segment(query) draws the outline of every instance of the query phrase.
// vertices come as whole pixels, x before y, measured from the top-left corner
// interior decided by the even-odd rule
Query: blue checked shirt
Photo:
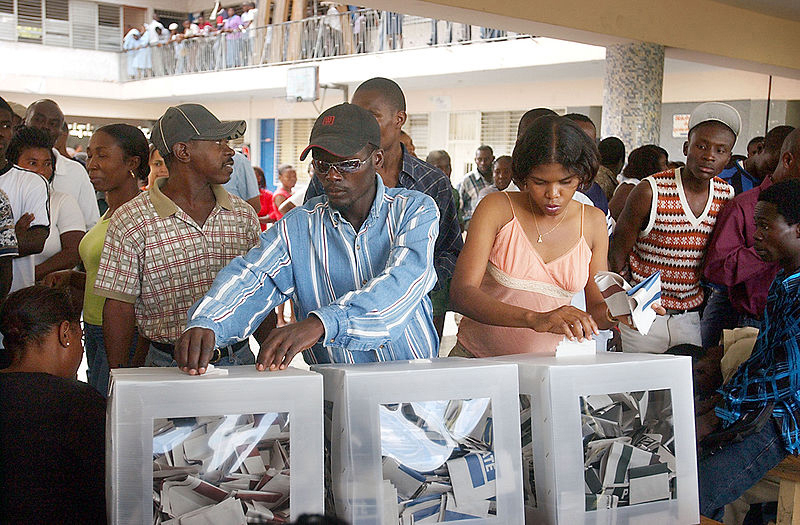
[[[403,151],[403,165],[399,177],[398,187],[419,191],[433,198],[439,210],[439,232],[434,251],[434,266],[438,280],[433,290],[439,290],[452,276],[457,259],[463,246],[463,241],[457,215],[457,211],[453,196],[453,188],[448,178],[442,171],[423,161],[410,155],[402,144]],[[323,189],[317,178],[313,176],[305,197],[306,201],[323,194]]]
[[[358,232],[335,210],[330,207],[324,195],[313,199],[291,212],[260,236],[260,245],[234,260],[219,273],[209,291],[189,312],[188,328],[201,327],[213,329],[219,347],[242,340],[251,334],[274,307],[292,298],[298,309],[298,320],[313,314],[323,322],[325,338],[303,354],[308,363],[345,363],[430,358],[438,355],[438,340],[432,320],[432,305],[427,295],[436,281],[432,260],[438,229],[438,210],[430,198],[420,193],[403,189],[387,189],[376,174],[377,193],[368,216]]]
[[[800,284],[800,271],[787,277],[782,271],[776,278],[769,289],[767,304],[757,340],[751,356],[740,367],[728,384],[720,391],[723,395],[723,403],[715,410],[726,426],[736,421],[745,413],[757,410],[774,400],[773,416],[779,424],[783,445],[789,453],[796,454],[800,449],[800,431],[798,423],[800,419],[800,295],[798,291]]]

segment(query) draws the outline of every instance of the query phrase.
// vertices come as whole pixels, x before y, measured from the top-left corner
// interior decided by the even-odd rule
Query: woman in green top
[[[79,246],[79,252],[86,271],[64,270],[47,275],[44,281],[48,286],[59,287],[73,286],[84,291],[83,312],[85,345],[88,365],[88,382],[102,394],[107,396],[109,369],[102,331],[102,313],[105,299],[94,293],[94,283],[96,278],[104,241],[110,218],[117,209],[140,193],[140,181],[146,181],[149,171],[149,146],[143,133],[136,127],[125,124],[112,124],[100,128],[92,135],[87,150],[87,170],[95,190],[105,192],[108,209],[95,226],[86,233]],[[132,359],[136,346],[136,337],[129,352]]]

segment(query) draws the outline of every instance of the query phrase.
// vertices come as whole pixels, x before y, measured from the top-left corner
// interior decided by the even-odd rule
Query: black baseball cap
[[[327,110],[318,117],[311,131],[309,146],[304,149],[300,156],[300,160],[304,160],[312,148],[320,148],[337,157],[350,157],[361,151],[368,143],[380,148],[380,128],[376,119],[370,112],[354,104],[342,103]]]
[[[158,120],[151,131],[151,140],[161,155],[165,156],[172,153],[172,148],[174,144],[191,140],[209,140],[234,139],[242,136],[247,128],[245,120],[231,121],[221,121],[202,105],[196,104],[181,104],[181,105],[169,107],[164,114]]]

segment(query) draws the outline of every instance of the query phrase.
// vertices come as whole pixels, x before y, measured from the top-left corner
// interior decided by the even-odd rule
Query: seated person
[[[564,336],[574,339],[590,338],[618,321],[611,317],[593,277],[599,271],[606,270],[608,239],[604,214],[596,208],[574,201],[573,196],[581,184],[591,183],[598,168],[598,153],[593,141],[569,118],[553,116],[537,118],[518,140],[512,156],[512,178],[523,191],[489,194],[481,201],[470,223],[466,244],[458,261],[451,286],[451,301],[456,311],[465,314],[458,331],[458,345],[450,355],[484,357],[502,354],[534,353],[553,354]],[[585,290],[587,312],[570,306],[571,297]]]
[[[326,110],[315,122],[308,147],[302,152],[301,161],[311,151],[315,174],[325,193],[290,211],[277,225],[261,234],[260,245],[232,261],[217,276],[209,292],[190,309],[187,327],[176,348],[176,361],[188,374],[204,373],[214,349],[248,337],[276,305],[293,298],[299,322],[272,330],[264,341],[255,366],[260,370],[285,368],[300,350],[308,363],[344,363],[429,358],[438,355],[438,339],[433,325],[431,301],[427,295],[437,281],[432,258],[438,231],[438,215],[435,201],[422,193],[401,188],[386,188],[376,170],[382,161],[380,128],[374,116],[362,107],[344,103]]]
[[[11,366],[0,371],[0,391],[3,395],[0,410],[0,444],[4,457],[0,467],[3,488],[0,503],[4,523],[105,523],[105,400],[92,387],[75,379],[83,354],[80,310],[73,307],[65,291],[39,285],[18,290],[11,294],[0,308],[0,327],[6,352],[11,353]]]
[[[770,417],[762,427],[744,435],[741,441],[728,441],[712,454],[700,458],[698,465],[700,508],[702,515],[720,520],[725,505],[737,499],[788,454],[797,454],[800,449],[800,328],[800,204],[800,180],[788,180],[774,185],[761,192],[755,210],[754,250],[764,261],[777,262],[781,268],[770,288],[758,338],[750,356],[721,390],[722,400],[715,410],[699,417],[696,436],[702,440],[719,426],[727,427],[747,417],[752,417],[773,404]]]

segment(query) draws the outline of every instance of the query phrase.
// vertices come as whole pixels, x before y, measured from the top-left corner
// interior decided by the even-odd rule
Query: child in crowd
[[[457,263],[451,286],[451,301],[454,309],[465,316],[459,327],[457,346],[450,355],[482,357],[501,354],[531,353],[552,354],[564,336],[574,340],[588,339],[615,324],[592,277],[599,271],[606,270],[608,239],[604,214],[597,209],[571,200],[579,185],[592,181],[599,165],[597,148],[587,135],[572,121],[564,117],[546,116],[536,120],[519,139],[512,156],[512,178],[523,191],[491,194],[481,201],[470,223],[466,244]],[[587,312],[570,306],[571,297],[582,290],[586,292]]]
[[[274,209],[272,217],[276,221],[282,218],[283,214],[279,210],[282,203],[291,197],[293,193],[292,190],[297,182],[297,174],[295,169],[290,164],[283,164],[278,167],[278,176],[281,187],[276,190],[273,195]]]

